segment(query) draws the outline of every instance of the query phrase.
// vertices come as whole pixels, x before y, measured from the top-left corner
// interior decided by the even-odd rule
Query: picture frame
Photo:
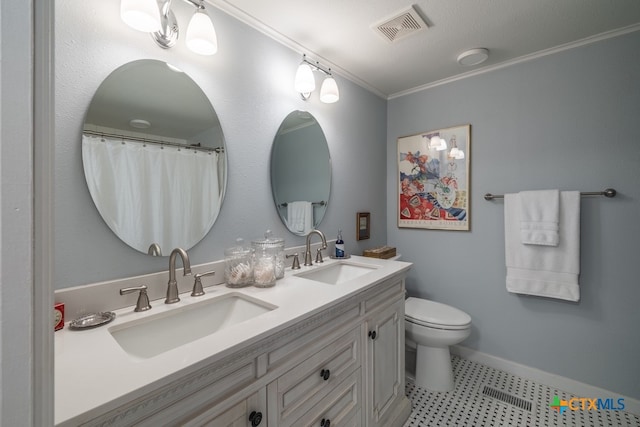
[[[356,236],[356,240],[365,240],[370,238],[370,212],[358,212],[357,215]]]
[[[441,230],[470,231],[470,194],[471,124],[465,124],[397,138],[398,170],[398,200],[397,213],[398,227]]]

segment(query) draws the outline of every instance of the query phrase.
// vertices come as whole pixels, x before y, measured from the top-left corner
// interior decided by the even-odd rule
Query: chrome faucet
[[[187,252],[181,248],[176,248],[170,253],[169,264],[169,279],[166,297],[165,304],[171,304],[180,301],[178,294],[177,284],[175,270],[176,257],[178,254],[182,258],[183,268],[183,275],[186,276],[191,274],[190,261]]]
[[[310,231],[306,237],[306,243],[305,258],[304,265],[307,266],[313,265],[310,244],[310,239],[313,234],[319,235],[322,241],[322,248],[323,250],[327,248],[326,238],[324,234],[319,230],[315,229]]]

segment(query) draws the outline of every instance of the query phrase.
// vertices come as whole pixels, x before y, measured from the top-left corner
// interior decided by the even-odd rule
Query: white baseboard
[[[457,345],[450,348],[452,354],[511,374],[526,378],[579,397],[624,399],[625,407],[625,411],[636,415],[640,415],[640,400],[632,398],[607,390],[554,374],[504,359],[472,349]]]

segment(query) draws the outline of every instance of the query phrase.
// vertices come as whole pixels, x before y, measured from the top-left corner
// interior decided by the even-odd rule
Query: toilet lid
[[[445,304],[418,298],[411,297],[405,300],[405,318],[410,322],[426,326],[443,329],[463,329],[469,326],[471,322],[471,317],[463,311]]]

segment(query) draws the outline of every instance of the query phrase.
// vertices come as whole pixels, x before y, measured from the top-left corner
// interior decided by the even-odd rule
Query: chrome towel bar
[[[608,188],[603,191],[597,192],[580,192],[580,196],[604,196],[608,198],[612,198],[616,196],[617,192],[614,188]],[[504,195],[494,195],[490,193],[486,193],[484,196],[484,199],[490,201],[496,199],[500,199],[504,198]]]

